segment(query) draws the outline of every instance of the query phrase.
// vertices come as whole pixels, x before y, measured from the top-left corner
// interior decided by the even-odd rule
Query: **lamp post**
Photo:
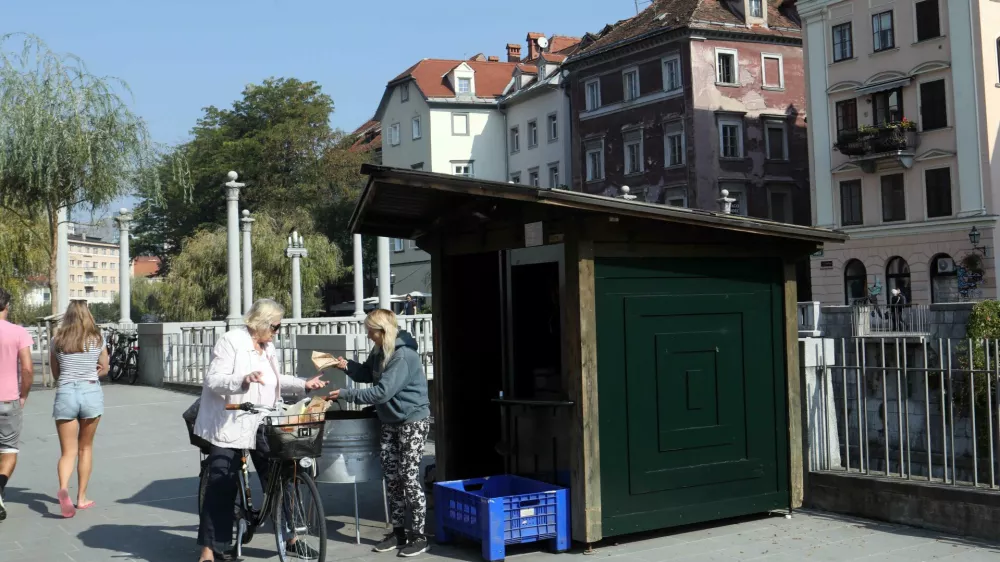
[[[229,313],[227,317],[227,323],[230,329],[234,328],[240,324],[242,319],[241,308],[240,265],[239,230],[240,226],[238,205],[240,190],[245,184],[237,182],[238,174],[234,171],[230,171],[227,175],[229,180],[226,184],[227,218],[227,264],[229,303]]]
[[[252,218],[249,211],[245,209],[242,213],[241,226],[243,251],[242,258],[243,294],[243,310],[246,314],[251,308],[253,301],[252,257],[251,244],[251,229],[255,219]]]
[[[119,228],[119,276],[120,324],[131,324],[130,308],[131,290],[131,282],[129,237],[130,225],[133,217],[128,209],[122,208],[114,219]]]
[[[353,241],[354,296],[355,307],[354,316],[360,318],[365,316],[364,310],[363,269],[363,260],[362,237],[360,234],[353,234]]]
[[[302,319],[301,304],[301,279],[300,262],[301,258],[308,256],[308,252],[304,245],[304,240],[297,230],[293,230],[288,238],[288,246],[286,250],[286,256],[291,259],[292,279],[292,319]]]
[[[57,314],[63,314],[69,306],[69,240],[68,207],[58,207],[57,212],[57,248],[55,293],[51,297],[57,304]]]
[[[973,250],[980,251],[985,258],[987,255],[987,246],[978,246],[981,238],[981,234],[975,226],[973,226],[968,235],[970,241],[973,246]]]

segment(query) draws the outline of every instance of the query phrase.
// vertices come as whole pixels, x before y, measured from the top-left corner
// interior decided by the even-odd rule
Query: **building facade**
[[[106,242],[99,238],[80,234],[70,234],[69,239],[69,299],[79,299],[97,303],[111,303],[119,291],[119,250],[117,244]]]
[[[871,288],[900,289],[912,304],[942,303],[997,297],[994,252],[997,234],[994,200],[1000,186],[1000,159],[996,155],[1000,117],[1000,69],[998,63],[1000,4],[985,0],[799,0],[798,9],[803,21],[808,72],[809,117],[814,225],[844,229],[852,238],[847,244],[826,249],[811,261],[814,299],[827,304],[851,304],[867,296]]]
[[[569,71],[568,86],[571,90],[573,189],[616,196],[624,185],[644,201],[717,211],[723,189],[734,199],[733,213],[807,225],[810,220],[808,161],[805,126],[805,92],[801,33],[793,2],[750,0],[657,0],[635,17],[583,38],[580,51],[563,64]]]

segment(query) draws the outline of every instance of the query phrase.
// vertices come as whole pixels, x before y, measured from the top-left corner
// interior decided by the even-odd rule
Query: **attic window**
[[[409,83],[405,83],[400,86],[400,102],[407,102],[409,98]]]
[[[457,81],[459,94],[471,94],[471,78],[466,77],[464,78],[460,77]]]
[[[749,8],[750,16],[756,18],[763,18],[763,11],[762,0],[749,0]]]

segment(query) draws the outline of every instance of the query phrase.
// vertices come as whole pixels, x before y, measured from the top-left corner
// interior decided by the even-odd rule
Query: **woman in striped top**
[[[86,492],[92,469],[92,447],[98,424],[103,413],[103,394],[99,379],[109,371],[109,359],[103,338],[84,300],[73,300],[70,304],[52,341],[51,349],[53,378],[58,382],[53,411],[61,448],[61,456],[57,466],[59,484],[58,499],[63,517],[73,517],[77,511],[93,507],[94,502],[87,499]],[[77,460],[78,485],[76,506],[71,502],[68,490],[69,480]]]

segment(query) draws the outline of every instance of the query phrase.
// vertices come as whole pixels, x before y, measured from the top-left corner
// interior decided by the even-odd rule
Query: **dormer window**
[[[544,59],[541,59],[538,64],[538,75],[540,80],[545,78],[547,75],[546,69],[546,65]]]
[[[400,102],[407,102],[409,98],[409,83],[405,83],[400,85]]]
[[[457,81],[458,86],[457,89],[457,93],[462,94],[471,94],[471,78],[463,77],[459,77]]]
[[[758,18],[763,18],[763,0],[749,0],[749,13],[751,17]]]

